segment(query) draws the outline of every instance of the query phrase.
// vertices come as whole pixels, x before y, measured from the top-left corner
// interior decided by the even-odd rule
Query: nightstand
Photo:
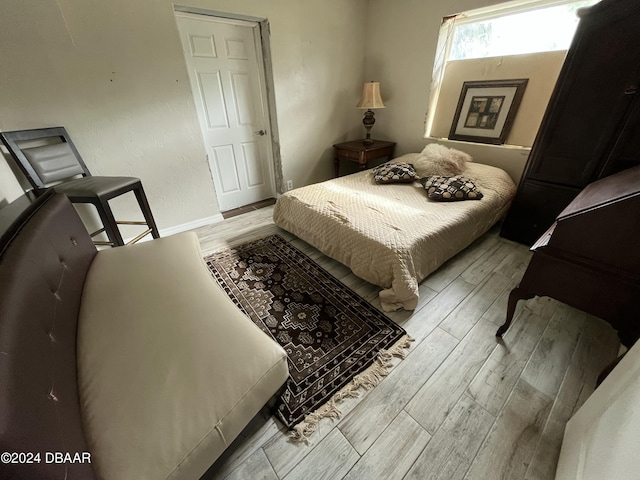
[[[366,169],[369,161],[385,157],[388,162],[393,156],[396,143],[392,142],[373,140],[373,143],[366,144],[361,140],[347,142],[333,145],[334,149],[334,154],[335,176],[339,176],[340,159],[350,160],[358,163],[360,170]]]

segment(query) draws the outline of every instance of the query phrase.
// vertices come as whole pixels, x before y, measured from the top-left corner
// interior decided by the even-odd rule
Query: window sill
[[[488,144],[477,142],[471,142],[456,140],[450,140],[447,138],[443,138],[426,136],[425,139],[431,143],[435,142],[444,144],[448,144],[452,148],[457,148],[464,150],[465,146],[469,147],[470,146],[481,148],[491,148],[506,149],[523,151],[530,152],[531,147],[517,145],[507,144],[498,145],[492,144]]]

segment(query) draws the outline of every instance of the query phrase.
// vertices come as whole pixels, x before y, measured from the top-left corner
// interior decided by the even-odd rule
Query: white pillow
[[[434,143],[427,145],[415,158],[412,162],[419,177],[422,178],[434,175],[450,176],[459,175],[466,169],[466,163],[472,161],[472,157],[467,153],[438,144]]]

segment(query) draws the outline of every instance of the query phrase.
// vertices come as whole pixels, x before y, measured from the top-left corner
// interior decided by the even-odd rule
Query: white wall
[[[219,211],[203,147],[170,0],[59,0],[55,2],[3,0],[0,4],[0,129],[7,130],[63,125],[69,129],[93,174],[141,176],[161,230],[215,217]],[[184,6],[269,19],[271,30],[271,44],[283,177],[298,186],[332,177],[332,144],[363,136],[360,111],[355,108],[364,81],[379,80],[387,109],[377,110],[374,137],[398,142],[396,155],[421,150],[429,140],[423,138],[432,69],[441,17],[500,2],[493,0],[453,0],[445,3],[428,0],[326,0],[322,2],[288,0],[185,0]],[[529,150],[457,143],[451,145],[468,151],[479,161],[504,167],[517,181]],[[0,158],[0,203],[17,197],[23,191],[9,167]],[[134,202],[116,204],[126,218],[138,216]]]
[[[202,141],[173,12],[171,0],[60,0],[53,2],[30,0],[3,0],[0,4],[0,57],[3,61],[0,73],[0,130],[10,130],[65,125],[94,175],[133,175],[141,178],[161,230],[214,217],[219,211]],[[271,30],[271,46],[283,173],[283,177],[298,186],[332,177],[332,144],[360,134],[360,112],[354,108],[363,85],[366,0],[327,0],[320,2],[289,0],[185,0],[185,6],[269,19]],[[0,158],[0,200],[9,201],[23,192],[12,174]],[[116,204],[124,216],[138,217],[134,202]]]
[[[375,137],[398,142],[396,154],[421,151],[427,143],[435,141],[424,139],[424,127],[429,97],[433,66],[440,25],[443,17],[469,10],[499,3],[494,0],[455,0],[447,1],[425,0],[370,0],[368,12],[365,78],[380,81],[383,99],[387,108],[376,111]],[[457,142],[441,142],[453,147],[468,151],[477,161],[506,168],[517,183],[522,172],[529,150]]]

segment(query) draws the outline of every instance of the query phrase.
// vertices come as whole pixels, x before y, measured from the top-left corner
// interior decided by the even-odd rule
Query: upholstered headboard
[[[89,451],[84,436],[78,396],[76,366],[76,336],[79,305],[86,273],[97,252],[74,208],[64,195],[47,193],[19,213],[15,221],[1,233],[0,248],[0,451],[25,455],[1,458],[0,479],[95,479],[91,463],[69,462],[55,452],[72,455],[67,460]],[[34,463],[21,463],[30,460]]]

